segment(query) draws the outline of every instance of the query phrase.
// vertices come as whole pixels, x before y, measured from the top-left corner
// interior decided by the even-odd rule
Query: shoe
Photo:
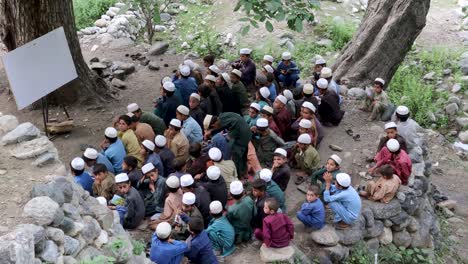
[[[335,223],[335,228],[341,230],[342,230],[346,229],[350,227],[350,225],[345,223],[346,222],[341,221],[339,222],[336,224]]]
[[[298,176],[295,182],[296,185],[300,185],[301,184],[306,180],[304,176]]]

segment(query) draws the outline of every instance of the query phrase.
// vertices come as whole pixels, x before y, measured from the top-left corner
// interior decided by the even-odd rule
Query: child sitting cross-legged
[[[318,198],[321,193],[321,191],[319,187],[315,185],[310,185],[307,191],[306,197],[306,201],[302,205],[300,211],[297,212],[297,217],[305,226],[310,227],[317,230],[322,228],[325,224],[325,209],[322,201]]]
[[[394,169],[389,165],[387,164],[380,167],[375,171],[376,175],[381,177],[375,182],[373,181],[369,181],[366,186],[365,191],[361,191],[360,195],[369,199],[373,201],[385,203],[389,203],[393,199],[396,194],[401,183],[400,178],[394,174]]]
[[[267,215],[263,221],[263,226],[262,230],[257,228],[254,233],[256,238],[264,243],[266,247],[279,248],[289,246],[289,242],[294,238],[294,226],[292,222],[288,216],[281,213],[277,213],[279,205],[275,198],[267,198],[264,204],[263,212]]]

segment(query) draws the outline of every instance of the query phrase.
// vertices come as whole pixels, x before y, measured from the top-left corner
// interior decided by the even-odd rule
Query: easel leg
[[[42,105],[42,113],[43,117],[44,129],[46,136],[49,137],[47,126],[48,118],[48,108],[46,96],[41,99]]]

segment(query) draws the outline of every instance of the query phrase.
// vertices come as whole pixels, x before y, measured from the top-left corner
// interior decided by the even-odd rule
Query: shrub
[[[333,41],[332,46],[334,50],[338,51],[342,49],[352,38],[354,33],[357,29],[356,25],[352,23],[345,23],[344,21],[336,20],[326,20],[322,28],[324,29],[323,36],[328,38]]]
[[[145,251],[145,245],[144,241],[140,240],[134,240],[132,241],[133,249],[133,254],[137,256],[141,254]]]
[[[75,23],[77,30],[87,27],[92,26],[95,21],[101,17],[106,11],[109,7],[114,5],[118,0],[73,0],[73,7],[75,19]]]

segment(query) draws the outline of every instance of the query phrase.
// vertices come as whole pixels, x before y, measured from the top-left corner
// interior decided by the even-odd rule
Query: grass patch
[[[315,31],[316,34],[325,38],[327,38],[333,41],[332,50],[337,51],[341,50],[352,38],[354,34],[357,29],[357,25],[353,23],[345,23],[344,20],[334,19],[329,18],[324,21],[322,26],[317,28]]]
[[[108,8],[114,5],[118,0],[73,0],[73,8],[75,19],[75,23],[77,30],[82,29],[86,27],[92,26],[96,20],[100,18],[106,12]]]

